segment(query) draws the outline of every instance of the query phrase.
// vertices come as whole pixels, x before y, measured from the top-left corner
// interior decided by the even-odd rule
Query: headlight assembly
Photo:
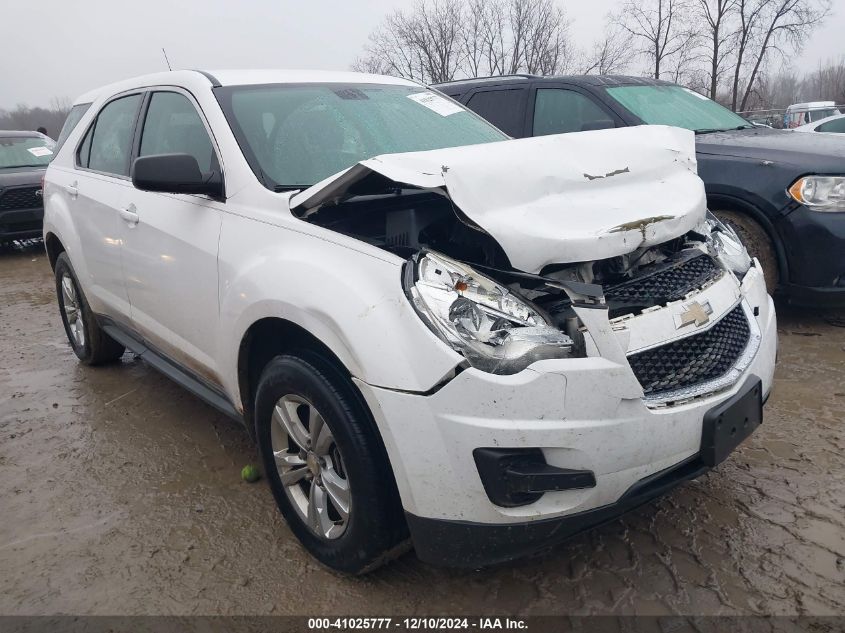
[[[831,212],[840,212],[845,211],[845,176],[806,176],[797,180],[788,190],[789,195],[795,200],[814,211]]]
[[[707,222],[710,227],[710,246],[714,249],[716,257],[723,266],[732,271],[741,279],[751,266],[752,261],[745,247],[733,228],[723,223],[712,213],[707,212]]]
[[[470,365],[484,371],[500,374],[512,374],[520,371],[536,360],[568,357],[572,354],[573,342],[571,338],[556,328],[549,325],[537,311],[506,288],[468,266],[438,254],[430,252],[418,255],[409,265],[413,267],[406,279],[406,289],[417,312],[432,331],[453,348],[465,356]]]

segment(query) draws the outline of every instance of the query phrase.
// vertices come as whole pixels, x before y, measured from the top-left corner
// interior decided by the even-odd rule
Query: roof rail
[[[194,71],[199,73],[206,77],[211,83],[213,88],[221,87],[219,80],[211,74],[205,71],[197,69],[193,69]]]
[[[438,82],[433,85],[444,85],[478,81],[508,79],[531,79],[540,77],[540,75],[525,73],[513,73],[515,74],[497,75],[493,75],[485,77],[479,77],[458,79],[442,82]]]

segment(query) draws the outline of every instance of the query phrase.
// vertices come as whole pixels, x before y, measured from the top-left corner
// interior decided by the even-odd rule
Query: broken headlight
[[[710,245],[714,249],[716,257],[723,267],[734,272],[738,278],[742,279],[749,269],[752,261],[744,245],[733,228],[723,223],[712,213],[707,212],[707,223],[710,228]]]
[[[416,257],[413,263],[413,277],[407,277],[406,289],[416,310],[432,331],[458,352],[462,353],[473,367],[496,374],[512,374],[520,371],[536,360],[567,357],[572,353],[573,340],[556,328],[549,325],[538,311],[503,286],[463,264],[438,254],[428,252]]]

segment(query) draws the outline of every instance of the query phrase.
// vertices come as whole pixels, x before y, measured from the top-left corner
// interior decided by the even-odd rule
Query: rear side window
[[[817,132],[834,133],[845,133],[845,116],[828,122],[820,125],[816,130]]]
[[[78,157],[79,165],[93,170],[127,177],[129,173],[129,160],[137,113],[141,98],[140,94],[120,98],[110,102],[100,111],[95,122],[80,146]]]
[[[140,150],[140,156],[156,154],[185,153],[195,157],[201,171],[210,173],[216,166],[215,155],[211,141],[201,118],[190,100],[181,94],[173,92],[157,92],[152,95],[142,132]]]
[[[524,117],[525,89],[504,89],[479,92],[471,97],[467,104],[470,109],[512,137],[522,136]]]
[[[85,104],[79,104],[72,107],[64,123],[57,141],[56,151],[59,151],[67,139],[70,134],[75,128],[81,119],[90,107],[92,103],[87,103]]]
[[[534,114],[533,131],[534,136],[574,132],[614,127],[614,123],[610,116],[591,99],[576,91],[564,89],[537,89]]]

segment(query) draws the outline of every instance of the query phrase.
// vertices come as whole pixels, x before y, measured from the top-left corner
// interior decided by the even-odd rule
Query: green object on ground
[[[255,482],[259,480],[261,476],[259,471],[257,467],[253,465],[246,465],[241,472],[241,476],[244,481],[251,483]]]

